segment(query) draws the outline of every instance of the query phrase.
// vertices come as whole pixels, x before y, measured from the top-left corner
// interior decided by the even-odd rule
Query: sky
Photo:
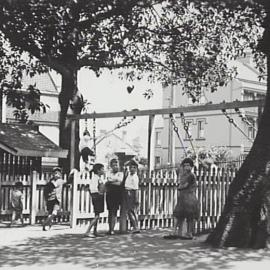
[[[78,81],[79,90],[83,95],[91,104],[89,107],[89,113],[94,111],[98,113],[103,112],[112,112],[136,109],[142,110],[151,109],[157,109],[162,107],[162,89],[160,83],[150,83],[145,79],[138,81],[130,82],[126,80],[121,80],[116,71],[112,73],[108,71],[104,71],[100,77],[96,77],[95,73],[87,69],[83,69],[79,72]],[[115,132],[120,136],[121,136],[123,130],[127,130],[127,142],[132,143],[132,139],[139,136],[143,147],[142,155],[146,157],[147,141],[148,117],[137,117],[134,121],[127,126]],[[114,128],[117,123],[122,119],[120,118],[112,118],[104,120],[98,119],[96,121],[96,127],[97,131],[103,129],[110,130]],[[143,96],[144,91],[149,88],[153,90],[154,94],[152,98],[148,100]],[[61,82],[61,78],[55,74],[52,75],[56,81],[56,83],[60,88]],[[136,86],[130,95],[127,91],[127,86],[131,86]],[[87,124],[90,131],[92,128],[92,120],[89,120]],[[82,121],[83,128],[85,126],[84,121]]]

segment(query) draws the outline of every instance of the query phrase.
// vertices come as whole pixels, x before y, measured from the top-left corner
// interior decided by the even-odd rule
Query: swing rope
[[[93,118],[93,150],[96,157],[96,120],[97,119]]]
[[[250,127],[257,132],[257,128],[251,123],[245,115],[245,114],[241,112],[239,108],[235,108],[235,110],[238,115],[245,124]]]
[[[185,148],[181,135],[179,133],[179,129],[176,124],[175,120],[172,114],[169,115],[170,119],[170,120],[173,126],[173,129],[177,136],[180,142],[185,154],[186,157],[187,155],[186,148]]]
[[[228,120],[230,124],[234,124],[232,125],[241,132],[249,141],[253,143],[253,140],[245,134],[245,133],[236,123],[233,118],[229,116],[229,115],[226,111],[226,109],[222,109],[222,112]]]
[[[86,117],[85,122],[85,131],[88,131],[88,119]]]
[[[136,116],[131,117],[133,118],[128,119],[125,117],[122,118],[119,123],[117,123],[115,127],[111,130],[109,131],[104,135],[102,137],[96,138],[96,136],[93,137],[95,137],[94,144],[96,149],[96,145],[97,145],[102,141],[116,130],[128,125],[129,124],[135,120]]]
[[[199,158],[197,154],[194,146],[192,142],[192,135],[188,132],[189,127],[186,121],[183,113],[181,113],[181,117],[184,129],[187,135],[193,151],[195,156],[195,160],[202,164],[202,162],[200,158]],[[176,125],[176,123],[175,119],[174,119],[172,114],[170,114],[170,118],[173,125],[173,128],[184,150],[185,156],[187,157],[188,155],[182,139],[180,134],[179,133],[179,129]]]
[[[194,153],[197,159],[197,155],[196,150],[192,142],[192,136],[189,132],[189,125],[186,120],[184,116],[184,113],[181,112],[180,114],[181,120],[182,118],[183,127],[187,135],[187,137]]]

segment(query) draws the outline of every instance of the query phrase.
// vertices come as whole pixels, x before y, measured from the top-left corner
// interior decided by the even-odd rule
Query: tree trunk
[[[262,248],[266,246],[266,237],[262,237],[260,226],[261,194],[260,190],[263,178],[259,176],[264,173],[266,162],[270,160],[270,75],[270,60],[269,53],[267,53],[267,93],[263,112],[259,123],[258,132],[251,150],[242,166],[237,174],[230,187],[226,203],[220,219],[215,229],[208,237],[207,241],[210,245],[221,247],[228,246],[241,247]],[[268,37],[264,42],[268,41],[266,46],[270,45]],[[266,36],[270,36],[268,32]]]
[[[60,147],[66,149],[70,149],[71,135],[71,121],[66,118],[67,114],[80,114],[83,107],[82,101],[82,97],[78,91],[77,82],[77,72],[78,72],[75,68],[70,70],[64,74],[62,74],[62,83],[61,92],[59,95],[59,102],[61,110],[60,113],[59,127],[60,129]],[[68,158],[69,159],[60,159],[60,164],[64,172],[69,172],[70,168],[70,152]],[[74,167],[79,169],[79,155],[78,144],[75,147],[75,160],[76,162]],[[75,141],[79,143],[79,123],[80,122],[76,121],[76,128]]]

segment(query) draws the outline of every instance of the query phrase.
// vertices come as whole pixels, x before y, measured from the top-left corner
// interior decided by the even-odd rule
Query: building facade
[[[123,130],[122,132],[122,136],[121,137],[114,133],[110,133],[108,134],[106,130],[100,130],[99,135],[99,139],[97,139],[96,152],[96,158],[97,162],[100,162],[107,166],[109,165],[111,158],[115,158],[119,159],[120,166],[122,167],[126,161],[127,161],[133,158],[139,154],[139,153],[136,148],[127,142],[126,138],[127,136],[127,131]]]
[[[235,128],[228,120],[222,111],[212,111],[188,113],[182,116],[178,115],[173,116],[183,142],[184,147],[180,142],[173,129],[173,126],[168,115],[164,115],[155,125],[153,144],[154,144],[153,162],[155,167],[179,163],[184,156],[184,149],[195,149],[203,148],[208,149],[213,146],[228,148],[234,157],[247,154],[249,151],[256,134],[258,123],[258,108],[248,108],[244,110],[240,109],[241,115],[234,110],[227,110],[226,113],[231,117],[240,129]],[[251,61],[247,58],[238,60],[232,64],[237,67],[238,72],[238,76],[225,86],[219,88],[217,92],[212,93],[206,89],[203,89],[200,99],[195,103],[192,102],[192,98],[184,94],[181,86],[171,86],[163,88],[163,108],[200,105],[211,103],[231,102],[237,100],[242,101],[259,99],[264,98],[266,91],[266,82],[258,80],[259,73],[254,69]],[[240,115],[246,118],[247,121],[243,121]]]
[[[34,114],[30,114],[28,120],[33,121],[34,124],[38,125],[39,131],[43,134],[54,143],[59,146],[59,118],[60,106],[58,102],[58,96],[59,94],[58,89],[52,77],[49,72],[33,76],[32,78],[25,76],[22,81],[23,87],[25,90],[31,84],[36,84],[37,89],[39,89],[41,94],[40,97],[40,101],[47,105],[46,113],[40,112],[35,112]],[[2,122],[11,123],[16,123],[14,115],[14,108],[10,107],[5,103],[5,99],[2,99],[1,114]],[[53,166],[58,163],[58,158],[51,158],[42,157],[42,164],[44,168]]]

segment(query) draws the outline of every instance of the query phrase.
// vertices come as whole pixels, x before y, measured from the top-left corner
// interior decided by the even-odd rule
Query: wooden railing
[[[140,198],[139,219],[141,228],[164,227],[171,227],[173,224],[173,218],[172,213],[177,200],[178,193],[177,189],[178,183],[178,177],[175,169],[169,170],[159,170],[151,173],[150,175],[144,172],[140,173]],[[201,171],[195,172],[197,176],[197,189],[196,193],[200,203],[200,219],[195,226],[198,233],[214,228],[221,214],[223,208],[230,184],[235,175],[236,171],[221,169],[209,171]],[[74,178],[74,185],[64,186],[62,194],[62,209],[59,216],[59,220],[68,221],[74,227],[88,223],[90,219],[94,217],[93,207],[89,190],[89,181],[91,181],[88,174],[83,174],[77,173]],[[34,172],[31,177],[27,176],[20,178],[24,186],[24,214],[26,219],[32,224],[40,221],[46,216],[46,211],[43,192],[49,176],[44,174],[41,175]],[[1,181],[1,204],[0,213],[2,219],[10,219],[10,212],[8,209],[11,191],[14,187],[15,181]],[[101,220],[102,224],[107,222],[108,213],[106,209],[101,215]]]

